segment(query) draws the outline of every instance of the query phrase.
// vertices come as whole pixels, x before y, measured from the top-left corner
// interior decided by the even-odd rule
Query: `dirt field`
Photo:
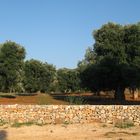
[[[122,129],[114,127],[110,125],[107,126],[103,124],[99,124],[93,123],[95,124],[78,124],[74,125],[70,124],[66,125],[66,124],[53,125],[39,126],[23,126],[19,128],[5,127],[6,126],[0,127],[0,140],[139,140],[140,138],[140,127],[134,127]]]
[[[7,105],[12,104],[32,105],[38,104],[40,105],[45,104],[49,104],[47,105],[51,104],[55,105],[59,104],[57,105],[62,104],[67,104],[65,101],[61,100],[52,99],[54,98],[48,94],[35,94],[37,95],[29,96],[15,96],[15,98],[7,97],[0,97],[0,104],[9,104]],[[6,93],[5,94],[6,96]]]
[[[81,97],[85,100],[86,104],[93,105],[109,105],[107,104],[114,105],[112,104],[121,105],[140,105],[140,94],[139,97],[137,100],[134,100],[132,95],[130,94],[126,94],[126,101],[121,102],[119,101],[115,101],[112,94],[107,94],[103,93],[99,96],[95,95],[91,93],[73,94],[51,94],[53,95],[47,94],[41,94],[43,93],[38,94],[34,94],[29,96],[30,95],[23,96],[19,95],[21,96],[15,95],[13,97],[13,94],[7,95],[7,93],[4,93],[4,94],[2,97],[1,94],[0,92],[0,104],[21,104],[28,105],[28,104],[32,105],[37,104],[42,105],[46,104],[47,105],[65,105],[70,103],[66,102],[66,96],[72,96]]]

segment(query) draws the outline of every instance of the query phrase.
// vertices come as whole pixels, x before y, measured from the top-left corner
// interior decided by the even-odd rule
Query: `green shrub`
[[[30,122],[22,123],[16,122],[12,124],[11,127],[17,127],[26,126],[30,126],[34,124],[34,122]]]
[[[86,100],[81,96],[66,96],[65,99],[68,103],[69,102],[70,105],[75,105],[73,104],[80,105],[86,104]]]
[[[134,126],[134,123],[132,121],[128,120],[120,120],[115,123],[115,127],[120,128],[129,128]]]
[[[0,126],[2,126],[6,124],[6,122],[5,121],[0,119]]]

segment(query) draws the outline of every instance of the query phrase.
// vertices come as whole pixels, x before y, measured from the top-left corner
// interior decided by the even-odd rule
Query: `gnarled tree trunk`
[[[136,88],[130,88],[130,92],[133,96],[134,101],[135,100],[138,99],[139,94],[139,90]]]
[[[135,89],[133,92],[133,98],[134,100],[138,99],[138,95],[139,93],[138,89]]]
[[[115,91],[115,100],[122,101],[126,100],[125,99],[125,92],[124,94],[125,88],[118,86]]]

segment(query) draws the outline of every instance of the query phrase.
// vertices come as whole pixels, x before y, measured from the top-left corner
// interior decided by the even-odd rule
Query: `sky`
[[[3,43],[7,40],[11,40],[25,47],[26,51],[26,60],[35,59],[52,64],[57,68],[61,68],[65,67],[70,68],[76,68],[78,61],[83,59],[86,49],[93,46],[94,40],[92,34],[93,31],[99,28],[104,24],[109,22],[113,22],[121,24],[131,24],[136,23],[140,21],[140,0],[0,0],[0,43]]]

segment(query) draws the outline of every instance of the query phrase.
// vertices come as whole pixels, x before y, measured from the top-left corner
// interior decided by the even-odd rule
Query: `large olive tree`
[[[96,62],[93,64],[89,64],[86,68],[82,73],[82,80],[84,84],[85,85],[91,90],[95,91],[106,90],[114,90],[115,92],[115,99],[122,100],[126,99],[125,98],[124,92],[125,88],[131,88],[136,89],[140,87],[140,24],[127,25],[123,26],[118,24],[110,23],[104,25],[99,29],[95,31],[94,32],[95,43],[94,46],[93,51],[96,57]]]

